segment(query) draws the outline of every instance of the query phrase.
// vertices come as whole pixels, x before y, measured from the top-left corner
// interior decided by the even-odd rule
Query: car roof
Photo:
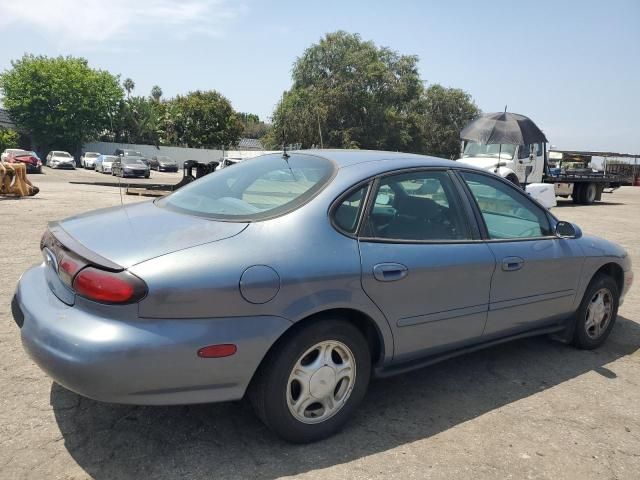
[[[300,150],[289,152],[299,154],[310,154],[325,158],[335,163],[340,168],[346,167],[363,163],[380,162],[390,160],[405,160],[414,161],[416,165],[423,166],[446,167],[452,167],[456,165],[455,161],[448,160],[436,157],[408,153],[372,150],[336,149],[320,150]]]

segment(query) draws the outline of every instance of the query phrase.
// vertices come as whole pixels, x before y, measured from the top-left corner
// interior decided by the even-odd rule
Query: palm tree
[[[161,88],[157,85],[154,85],[151,90],[151,97],[157,102],[159,101],[163,93]]]
[[[127,98],[129,98],[131,91],[135,88],[135,84],[133,80],[130,78],[126,78],[123,83],[123,86],[127,92]]]

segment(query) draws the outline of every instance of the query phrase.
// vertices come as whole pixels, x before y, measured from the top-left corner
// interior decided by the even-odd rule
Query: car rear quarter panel
[[[287,215],[269,220],[252,223],[240,234],[235,237],[187,249],[149,260],[131,267],[130,271],[144,279],[149,289],[149,294],[139,305],[139,316],[149,318],[200,318],[265,315],[280,316],[295,323],[317,313],[333,309],[353,309],[365,314],[375,322],[382,338],[385,362],[393,356],[393,337],[387,320],[361,288],[360,259],[357,241],[339,233],[331,226],[328,216],[328,209],[333,200],[352,184],[349,178],[335,179],[331,186],[301,208]],[[250,303],[240,292],[240,280],[243,273],[251,266],[265,265],[277,272],[279,283],[275,297],[265,303]]]

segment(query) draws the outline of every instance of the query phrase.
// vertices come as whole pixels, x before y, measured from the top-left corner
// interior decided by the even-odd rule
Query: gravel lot
[[[309,479],[511,478],[640,479],[640,289],[636,283],[628,295],[608,343],[598,351],[579,351],[543,338],[528,339],[482,351],[398,377],[373,382],[362,408],[345,430],[334,438],[309,446],[288,446],[272,436],[243,402],[166,408],[124,406],[100,403],[80,397],[52,383],[28,358],[20,346],[19,332],[10,315],[10,299],[21,272],[41,260],[38,242],[47,222],[92,209],[121,203],[118,188],[68,184],[68,180],[107,180],[113,178],[86,171],[45,171],[45,175],[30,176],[42,191],[35,198],[0,200],[0,241],[5,253],[0,270],[0,479],[43,478],[115,478],[270,479],[288,476]],[[583,230],[619,242],[630,252],[636,265],[640,265],[640,188],[625,187],[594,206],[575,206],[568,201],[553,210],[558,217],[578,223]],[[152,173],[152,182],[176,183],[181,174]],[[125,203],[141,201],[142,197],[122,196]]]

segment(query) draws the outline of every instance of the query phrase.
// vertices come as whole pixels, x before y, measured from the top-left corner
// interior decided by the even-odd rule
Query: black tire
[[[581,203],[581,199],[582,185],[580,184],[574,184],[572,195],[572,199],[573,203]]]
[[[587,183],[582,186],[580,196],[580,203],[586,205],[593,204],[597,195],[597,188],[596,184],[592,183]]]
[[[616,321],[619,302],[619,292],[618,287],[614,279],[607,275],[603,274],[598,274],[592,280],[586,290],[579,308],[576,313],[573,345],[581,349],[594,349],[599,347],[605,342],[611,331]],[[611,301],[611,312],[607,324],[602,328],[597,336],[591,335],[593,328],[588,328],[588,308],[595,296],[602,291],[609,293]]]
[[[257,415],[269,429],[281,438],[292,443],[310,443],[330,436],[342,428],[365,396],[371,371],[371,359],[368,343],[360,331],[353,325],[344,320],[332,318],[317,319],[314,323],[295,328],[278,342],[263,361],[249,388],[248,397]],[[326,420],[312,424],[306,423],[294,417],[289,408],[287,401],[290,390],[289,377],[294,367],[307,351],[322,341],[337,341],[348,347],[355,360],[355,380],[350,393],[342,407]]]
[[[513,174],[510,174],[505,178],[509,181],[514,184],[518,186],[520,186],[520,183],[517,176]]]

